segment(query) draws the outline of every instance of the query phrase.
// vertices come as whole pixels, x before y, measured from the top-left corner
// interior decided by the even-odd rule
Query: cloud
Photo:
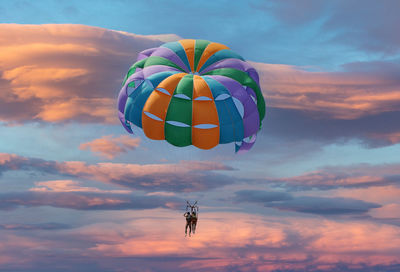
[[[201,212],[197,232],[190,240],[184,237],[184,219],[179,212],[162,209],[153,209],[144,211],[130,211],[124,214],[117,214],[110,218],[107,214],[102,222],[94,222],[80,227],[53,232],[50,237],[47,230],[37,230],[41,234],[34,237],[13,236],[9,231],[3,231],[0,255],[4,259],[0,264],[2,270],[23,271],[27,267],[43,271],[51,271],[60,263],[64,264],[67,257],[69,270],[91,270],[102,271],[119,270],[123,271],[128,267],[140,266],[142,270],[157,271],[317,271],[357,271],[361,268],[370,271],[394,271],[400,263],[398,253],[400,242],[400,227],[376,223],[353,221],[344,221],[338,222],[328,219],[299,217],[295,218],[286,218],[224,211],[222,221],[220,212]],[[55,253],[51,259],[47,256]]]
[[[371,148],[386,146],[398,143],[397,131],[400,131],[400,125],[396,121],[400,116],[400,111],[386,112],[375,115],[367,116],[349,120],[325,118],[321,116],[317,116],[318,113],[312,113],[303,111],[287,109],[271,108],[267,108],[267,117],[264,123],[263,133],[267,135],[288,141],[293,141],[301,144],[305,141],[312,141],[317,144],[336,143],[341,143],[355,139],[363,143],[364,147]]]
[[[35,182],[35,186],[28,191],[41,192],[77,192],[100,193],[108,193],[123,194],[127,194],[132,193],[132,191],[126,190],[104,190],[94,187],[87,187],[81,186],[80,182],[72,180],[54,180],[50,181]]]
[[[24,231],[35,230],[54,230],[69,229],[71,226],[65,224],[57,223],[42,223],[38,224],[0,224],[0,229],[5,230],[20,230]]]
[[[375,218],[394,219],[399,219],[400,211],[400,203],[391,203],[378,208],[374,209],[369,214]]]
[[[80,161],[69,161],[61,162],[44,160],[19,156],[14,154],[0,153],[0,173],[7,171],[27,170],[36,172],[63,175],[114,184],[132,189],[150,191],[186,192],[199,191],[205,191],[232,183],[237,180],[233,177],[213,172],[214,170],[231,171],[234,169],[222,163],[205,161],[183,161],[173,164],[144,164],[146,165],[123,163],[102,163],[90,164]]]
[[[152,218],[143,218],[127,222],[128,229],[141,229],[145,226],[149,226],[148,230],[140,235],[130,236],[123,226],[115,226],[104,241],[100,240],[89,252],[98,256],[126,258],[145,258],[149,256],[155,259],[165,257],[172,261],[175,256],[181,257],[179,266],[186,270],[207,271],[211,270],[224,271],[331,271],[341,270],[351,271],[352,266],[362,265],[375,272],[374,266],[390,266],[399,262],[397,252],[399,245],[399,227],[372,223],[352,222],[337,222],[329,220],[296,218],[279,220],[275,218],[244,214],[226,212],[222,221],[219,213],[203,213],[199,220],[199,227],[196,234],[190,241],[184,240],[182,227],[184,222],[178,222],[171,218],[163,219],[163,232],[158,225],[152,224]],[[104,227],[99,224],[77,230],[84,235],[97,239],[98,235]],[[114,228],[121,229],[122,233],[116,232]],[[194,254],[198,259],[193,260]]]
[[[379,203],[383,205],[396,203],[400,201],[399,197],[400,191],[400,187],[393,185],[376,186],[362,187],[355,187],[339,188],[330,190],[325,193],[335,197],[351,197],[363,200],[375,202]],[[323,190],[318,192],[323,193]]]
[[[79,147],[79,149],[84,150],[88,149],[93,152],[105,158],[112,159],[120,154],[133,150],[139,146],[140,142],[140,138],[134,138],[129,135],[122,135],[118,137],[113,137],[113,135],[107,135],[100,138],[86,143],[82,143]]]
[[[382,207],[374,208],[367,213],[372,217],[373,220],[378,219],[383,219],[385,223],[390,224],[400,224],[400,201],[399,197],[400,192],[400,188],[394,184],[395,185],[377,186],[348,188],[339,188],[327,191],[319,191],[319,195],[328,195],[332,197],[349,197],[371,202],[379,203]]]
[[[62,192],[29,191],[27,192],[4,193],[0,194],[0,209],[7,210],[15,209],[20,206],[31,207],[44,206],[48,206],[60,208],[66,208],[78,210],[117,210],[152,209],[161,207],[168,208],[172,208],[176,207],[177,203],[184,201],[175,197],[151,196],[146,196],[109,193],[109,194],[100,193]]]
[[[260,74],[261,85],[267,100],[267,104],[275,108],[292,109],[318,113],[333,119],[355,119],[365,116],[373,115],[384,112],[397,111],[400,104],[400,82],[399,78],[400,72],[400,64],[389,62],[365,62],[349,63],[343,66],[342,71],[333,72],[309,71],[303,68],[289,65],[277,64],[256,63],[252,63]]]
[[[264,203],[278,201],[290,200],[292,198],[291,194],[284,192],[270,191],[248,190],[243,190],[235,192],[235,201],[242,202],[257,202]]]
[[[31,25],[1,24],[0,29],[0,57],[2,61],[0,65],[0,90],[0,120],[7,122],[13,122],[22,123],[32,121],[59,122],[71,121],[113,123],[117,123],[118,119],[114,113],[115,99],[123,78],[129,67],[135,60],[137,53],[145,49],[158,46],[164,41],[178,39],[176,35],[160,35],[145,36],[81,25]]]
[[[306,197],[296,197],[296,198],[279,202],[275,202],[266,204],[265,206],[276,208],[281,210],[285,210],[299,212],[316,214],[328,216],[330,215],[351,214],[362,214],[368,212],[370,209],[382,207],[379,204],[367,202],[360,200],[348,198],[335,198],[313,197],[308,196]]]
[[[285,187],[290,190],[306,190],[313,189],[328,190],[338,188],[358,188],[374,186],[385,186],[400,183],[400,169],[398,164],[384,164],[380,165],[360,164],[356,165],[331,167],[326,167],[310,172],[305,173],[301,175],[291,177],[276,179],[268,179],[268,181],[279,187]]]
[[[260,75],[262,89],[266,98],[267,108],[263,131],[269,135],[293,141],[309,140],[323,142],[340,142],[353,139],[362,140],[368,147],[375,147],[395,144],[400,141],[400,125],[396,121],[400,116],[400,64],[396,62],[381,62],[375,61],[350,63],[343,65],[342,70],[333,72],[311,71],[296,66],[260,63],[252,63],[257,69]]]
[[[337,34],[333,41],[349,44],[359,49],[369,52],[377,52],[392,55],[399,52],[400,40],[399,36],[394,34],[396,31],[396,26],[400,24],[400,20],[395,11],[400,9],[400,3],[396,1],[386,1],[378,6],[375,1],[371,0],[364,1],[362,6],[356,0],[347,1],[343,0],[338,2],[332,15],[324,25],[324,29],[328,31],[335,31]],[[374,17],[374,21],[369,19]]]
[[[381,205],[356,199],[339,197],[333,198],[309,196],[300,196],[294,197],[290,194],[285,192],[250,190],[243,190],[235,192],[235,201],[242,202],[250,202],[264,204],[264,206],[274,208],[281,210],[293,211],[298,212],[316,214],[325,216],[347,214],[362,214],[367,212],[371,209],[381,207]]]
[[[117,124],[119,120],[115,114],[115,101],[122,79],[130,65],[134,62],[138,52],[147,48],[159,46],[163,41],[179,39],[176,35],[155,35],[145,36],[81,25],[26,25],[4,24],[0,26],[0,34],[8,39],[0,39],[0,57],[3,61],[0,65],[0,89],[7,91],[0,92],[0,120],[9,123],[20,123],[36,121],[55,123],[71,121]],[[393,61],[374,61],[372,62],[358,62],[345,64],[340,71],[311,71],[306,68],[280,64],[252,63],[260,73],[261,84],[267,103],[267,114],[265,125],[273,135],[278,137],[292,135],[331,141],[358,138],[366,141],[371,147],[394,144],[400,141],[400,125],[393,121],[400,117],[399,109],[400,103],[400,63]],[[113,152],[107,152],[105,146],[98,153],[111,158]],[[311,13],[315,12],[306,5],[300,5]],[[319,10],[318,5],[313,5],[314,9]]]
[[[347,45],[366,52],[383,53],[386,55],[393,55],[399,52],[400,39],[396,33],[396,26],[400,24],[400,20],[396,12],[400,7],[398,1],[385,1],[378,6],[374,0],[365,0],[361,6],[357,0],[342,0],[331,2],[312,0],[302,0],[298,1],[275,1],[258,5],[257,8],[261,8],[268,11],[287,27],[300,27],[306,24],[317,23],[322,33],[330,33],[330,38],[326,42],[330,44],[334,43],[342,45]],[[296,9],[292,9],[295,4]]]
[[[84,178],[120,185],[129,188],[148,191],[183,191],[187,192],[194,191],[203,191],[222,186],[234,182],[234,178],[211,172],[215,170],[232,170],[231,168],[220,163],[196,161],[184,161],[174,164],[151,164],[145,165],[117,163],[105,163],[89,164],[82,162],[64,162],[57,164],[57,170],[61,173]]]
[[[28,171],[35,170],[39,170],[45,173],[57,173],[56,166],[56,162],[52,161],[47,161],[42,159],[34,158],[29,158],[21,156],[15,155],[17,154],[0,153],[0,176],[3,172],[10,171],[26,170]]]

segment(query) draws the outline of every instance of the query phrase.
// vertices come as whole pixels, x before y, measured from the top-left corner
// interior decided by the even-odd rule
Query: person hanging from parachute
[[[192,206],[189,201],[185,201],[187,202],[186,211],[184,214],[184,215],[186,219],[185,232],[185,236],[187,236],[187,230],[189,227],[189,236],[191,236],[191,233],[195,234],[197,224],[198,216],[198,211],[199,209],[197,205],[197,200]]]
[[[139,53],[136,61],[129,69],[124,79],[117,100],[118,118],[127,132],[133,134],[133,127],[142,129],[146,137],[153,140],[164,140],[175,147],[184,147],[192,145],[200,149],[209,150],[221,144],[234,144],[235,152],[239,153],[248,151],[254,146],[258,133],[261,129],[266,110],[265,100],[260,87],[259,76],[255,68],[242,57],[225,45],[205,40],[196,39],[185,39],[166,43],[156,48],[149,48]],[[185,213],[186,220],[185,233],[195,233],[197,221],[198,207],[187,202],[190,212]]]

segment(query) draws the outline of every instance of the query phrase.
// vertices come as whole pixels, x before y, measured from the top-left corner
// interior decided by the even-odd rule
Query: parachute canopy
[[[211,149],[219,144],[234,143],[236,152],[250,149],[253,145],[265,114],[265,102],[259,86],[259,78],[255,69],[240,56],[232,51],[225,45],[204,40],[185,39],[175,42],[166,43],[157,48],[148,49],[139,53],[136,63],[132,65],[123,81],[123,85],[118,97],[118,112],[120,121],[128,132],[132,133],[132,126],[141,127],[147,137],[154,140],[165,140],[171,144],[180,147],[192,145],[202,149]]]

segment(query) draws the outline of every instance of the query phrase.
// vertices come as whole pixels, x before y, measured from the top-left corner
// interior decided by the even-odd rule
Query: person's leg
[[[196,228],[196,222],[194,219],[191,223],[192,227],[192,233],[195,234]]]
[[[189,226],[189,222],[187,221],[186,220],[185,233],[185,237],[187,234],[187,230]]]

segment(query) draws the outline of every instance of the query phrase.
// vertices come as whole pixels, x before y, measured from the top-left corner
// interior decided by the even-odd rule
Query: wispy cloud
[[[7,210],[11,210],[21,206],[29,207],[48,206],[60,208],[66,208],[78,210],[117,210],[152,209],[161,207],[168,208],[174,208],[179,203],[183,201],[175,197],[151,196],[143,196],[135,194],[122,194],[110,193],[106,194],[102,193],[63,192],[41,191],[29,191],[27,192],[4,193],[0,194],[0,209]]]
[[[390,111],[397,111],[400,104],[400,81],[398,76],[400,73],[400,65],[395,63],[386,62],[359,62],[344,65],[342,71],[336,72],[309,71],[304,68],[287,65],[283,65],[259,63],[253,63],[260,73],[261,85],[269,105],[276,108],[293,109],[305,111],[334,119],[356,119],[362,117]]]
[[[235,201],[242,202],[250,202],[262,204],[267,207],[277,208],[275,209],[307,213],[316,214],[325,216],[347,214],[363,214],[374,208],[380,208],[381,205],[352,198],[334,197],[301,196],[296,197],[284,192],[280,192],[245,190],[235,192]]]
[[[129,135],[122,135],[118,137],[113,137],[113,135],[107,135],[89,142],[83,143],[78,147],[82,150],[86,150],[88,149],[93,152],[105,158],[112,159],[120,154],[124,153],[130,150],[133,150],[139,146],[140,142],[140,138],[134,138]]]
[[[19,230],[23,231],[36,230],[56,230],[67,229],[71,227],[71,226],[65,224],[57,223],[41,223],[39,224],[0,224],[0,229],[7,230],[13,230],[11,231]]]
[[[385,186],[393,184],[399,184],[400,180],[400,169],[398,164],[385,164],[379,165],[360,164],[348,166],[325,167],[315,171],[305,173],[298,176],[276,179],[268,179],[268,181],[279,187],[296,190],[296,189],[305,190],[314,188],[322,190],[328,190],[338,188],[354,188],[376,186]]]
[[[236,181],[234,177],[212,172],[216,170],[232,171],[233,168],[221,163],[205,161],[182,161],[173,164],[169,163],[161,164],[148,164],[110,163],[101,163],[91,164],[81,161],[71,161],[59,162],[19,156],[14,154],[0,153],[0,173],[7,171],[29,170],[43,173],[64,175],[72,177],[88,179],[108,183],[114,184],[133,189],[149,191],[168,191],[177,192],[204,191],[230,184]],[[43,184],[46,186],[51,184]]]
[[[297,1],[291,0],[283,2],[279,1],[266,2],[255,6],[259,9],[263,9],[276,18],[285,26],[291,28],[301,27],[308,24],[319,23],[321,32],[329,33],[331,38],[327,40],[326,44],[336,44],[353,47],[358,50],[375,53],[382,53],[386,55],[394,55],[399,52],[400,39],[396,34],[396,26],[400,24],[400,20],[395,11],[399,9],[400,5],[397,1],[384,1],[381,5],[377,5],[375,1],[371,0],[363,1],[362,6],[357,0],[340,0],[332,2],[313,0],[303,0]],[[296,5],[296,9],[292,8]]]
[[[35,182],[35,186],[28,191],[41,192],[76,192],[99,193],[108,193],[123,194],[127,194],[132,193],[132,191],[126,190],[105,190],[94,187],[86,187],[81,185],[80,182],[72,180],[54,180],[50,181]]]
[[[86,250],[87,257],[108,260],[116,258],[133,259],[139,263],[145,260],[154,260],[151,265],[145,263],[143,267],[150,267],[154,270],[173,271],[169,264],[179,271],[206,271],[210,269],[220,271],[241,271],[245,270],[256,271],[309,271],[316,270],[321,271],[344,270],[349,271],[358,266],[372,270],[378,270],[378,266],[389,267],[400,263],[398,252],[399,227],[375,223],[355,222],[337,222],[326,219],[301,218],[283,219],[238,213],[223,213],[223,221],[220,213],[202,213],[197,232],[190,240],[184,238],[183,232],[184,220],[178,221],[172,212],[154,210],[144,216],[139,214],[122,223],[100,223],[73,229],[71,237],[86,237],[86,241],[96,241],[95,245]],[[165,259],[169,260],[166,264]]]
[[[160,45],[162,40],[177,39],[177,35],[151,36],[145,36],[80,25],[31,25],[1,24],[0,29],[0,56],[1,60],[0,87],[4,91],[0,92],[0,120],[20,123],[32,121],[59,122],[69,121],[117,123],[118,119],[114,113],[115,99],[123,77],[129,67],[135,59],[137,53],[147,48]]]
[[[115,114],[115,99],[123,77],[129,67],[135,60],[137,53],[144,49],[157,46],[163,43],[158,39],[169,40],[179,38],[173,35],[161,36],[145,36],[80,25],[11,25],[0,25],[0,32],[9,38],[1,40],[1,62],[0,87],[7,92],[0,92],[0,121],[21,123],[36,121],[55,123],[71,121],[117,124],[118,120]],[[265,121],[271,135],[299,135],[307,138],[314,137],[336,141],[358,138],[366,141],[372,146],[395,144],[400,141],[400,128],[397,122],[387,122],[382,126],[382,120],[394,120],[399,118],[400,95],[399,66],[397,62],[370,61],[344,64],[340,71],[310,71],[303,67],[279,64],[253,63],[260,74],[261,84],[267,103],[267,117]],[[90,149],[110,159],[114,156],[110,148],[118,153],[122,150],[111,143],[112,139],[99,139],[80,147]]]

